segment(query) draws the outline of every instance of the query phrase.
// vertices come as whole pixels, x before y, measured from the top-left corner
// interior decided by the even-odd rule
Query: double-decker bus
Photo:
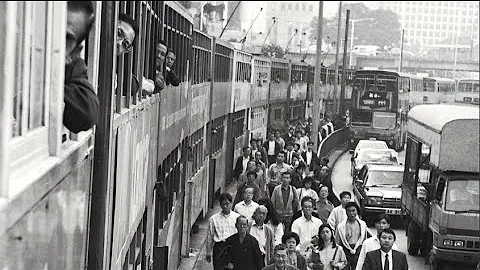
[[[354,73],[351,110],[350,139],[350,148],[354,149],[359,140],[373,138],[380,140],[386,141],[389,147],[396,149],[400,149],[404,145],[406,128],[406,119],[408,108],[408,95],[403,95],[399,94],[408,91],[409,83],[402,83],[404,77],[409,76],[403,76],[396,72],[377,70],[359,70]]]
[[[456,83],[455,100],[456,103],[461,103],[474,104],[479,105],[479,79],[458,79]]]
[[[450,103],[454,103],[455,89],[455,82],[453,79],[434,77],[423,77],[423,86],[420,88],[412,89],[410,93],[410,101],[412,106],[423,104],[431,104]]]

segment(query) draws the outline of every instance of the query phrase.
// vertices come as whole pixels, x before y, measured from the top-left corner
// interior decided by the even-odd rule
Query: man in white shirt
[[[213,270],[224,269],[225,263],[222,258],[225,256],[220,256],[222,252],[226,247],[225,242],[226,239],[237,232],[235,225],[237,219],[240,215],[238,213],[231,211],[232,196],[228,193],[222,193],[219,197],[219,201],[222,211],[213,215],[209,220],[207,235],[206,246],[207,251],[206,254],[206,258],[207,262],[211,262],[213,257]]]
[[[390,228],[390,216],[384,213],[381,213],[376,216],[375,222],[375,226],[377,231],[377,234],[367,239],[363,242],[359,257],[357,263],[356,270],[362,270],[363,265],[366,255],[368,252],[376,250],[380,248],[380,241],[378,237],[381,231],[387,228]],[[398,250],[398,246],[394,243],[392,248],[395,250]]]
[[[351,193],[348,191],[342,191],[344,192],[340,193],[341,205],[338,206],[333,209],[329,216],[327,221],[331,227],[335,230],[337,229],[338,224],[347,219],[347,217],[345,207],[348,202],[350,202],[351,198]]]
[[[257,203],[253,201],[253,197],[254,189],[255,188],[249,187],[244,189],[244,200],[240,202],[235,205],[234,211],[241,215],[245,216],[249,220],[250,224],[253,219],[253,214],[258,206],[258,204]]]
[[[312,216],[314,203],[312,197],[306,196],[301,200],[301,204],[303,213],[303,215],[295,220],[292,225],[292,231],[298,234],[300,239],[299,245],[300,251],[302,255],[306,255],[306,248],[312,245],[311,243],[312,237],[318,236],[318,231],[319,227],[324,223],[318,218]]]
[[[286,143],[285,159],[285,163],[289,165],[292,165],[292,159],[295,152],[294,149],[294,143],[290,141]]]
[[[387,270],[408,270],[408,263],[405,254],[396,250],[392,250],[396,237],[394,232],[391,228],[387,228],[380,232],[379,236],[380,240],[380,249],[368,252],[366,256],[365,261],[363,265],[362,270],[376,270],[380,269]]]
[[[271,259],[274,247],[275,236],[273,231],[271,228],[264,224],[264,222],[268,213],[268,209],[263,205],[259,205],[255,211],[253,215],[253,224],[250,229],[250,235],[256,238],[259,244],[259,247],[265,260],[265,265],[269,264]]]
[[[295,143],[298,143],[300,147],[299,151],[303,152],[307,151],[307,141],[302,136],[302,135],[301,131],[297,131],[296,134]]]

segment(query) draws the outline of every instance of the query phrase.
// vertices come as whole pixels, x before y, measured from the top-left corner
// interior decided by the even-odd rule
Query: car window
[[[387,185],[399,186],[402,184],[403,176],[403,172],[401,171],[370,171],[369,174],[368,180],[365,184],[366,186]]]
[[[388,151],[380,151],[370,150],[370,149],[366,151],[361,151],[358,155],[358,161],[364,163],[377,163],[394,164],[398,164],[398,160],[396,154],[396,153]]]

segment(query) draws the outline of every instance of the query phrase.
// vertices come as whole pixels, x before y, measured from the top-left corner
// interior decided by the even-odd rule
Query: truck
[[[446,264],[452,263],[475,266],[479,263],[480,252],[479,191],[480,176],[479,149],[479,109],[474,107],[442,104],[426,104],[413,107],[408,113],[407,132],[407,143],[402,190],[401,205],[407,216],[408,223],[407,230],[407,249],[409,254],[415,256],[418,252],[425,257],[432,270],[439,270]]]

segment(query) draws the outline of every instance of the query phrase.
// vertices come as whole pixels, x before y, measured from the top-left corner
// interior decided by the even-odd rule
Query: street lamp
[[[355,22],[365,21],[370,20],[368,21],[373,21],[376,19],[370,18],[363,18],[365,19],[350,20],[351,24],[352,22],[351,40],[350,52],[349,61],[349,65],[350,69],[352,65],[352,55],[354,36]]]

